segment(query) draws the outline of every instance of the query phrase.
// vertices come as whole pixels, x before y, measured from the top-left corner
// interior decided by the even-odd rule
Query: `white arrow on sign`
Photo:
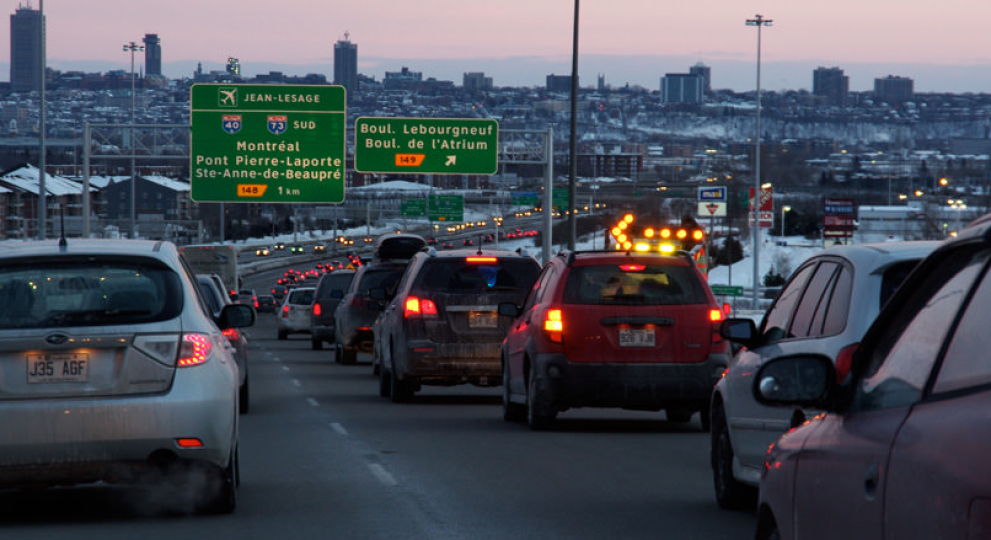
[[[450,166],[455,164],[456,162],[456,156],[454,155],[449,155],[445,164],[445,166]]]

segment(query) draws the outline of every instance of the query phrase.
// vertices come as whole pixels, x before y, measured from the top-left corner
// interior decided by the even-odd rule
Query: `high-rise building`
[[[667,74],[661,78],[660,85],[662,101],[666,103],[701,103],[704,99],[704,80],[702,76],[691,74]]]
[[[465,91],[470,92],[489,91],[493,89],[493,81],[492,77],[486,77],[483,72],[468,72],[463,74],[463,86]]]
[[[890,75],[885,78],[877,78],[874,82],[874,90],[875,98],[890,104],[899,104],[913,99],[914,93],[914,82],[912,78],[893,76]]]
[[[701,62],[689,68],[689,74],[701,77],[703,81],[703,92],[707,95],[711,93],[711,68],[705,65]]]
[[[835,106],[842,106],[846,105],[849,93],[849,79],[840,68],[836,67],[831,68],[819,67],[813,72],[813,95],[825,98],[826,102],[830,105]]]
[[[238,58],[234,57],[228,57],[227,64],[225,69],[226,73],[236,78],[241,76],[241,66]]]
[[[349,41],[349,34],[346,32],[343,40],[337,41],[334,47],[334,84],[344,86],[348,94],[359,91],[359,83],[357,65],[357,45]]]
[[[40,91],[42,80],[42,60],[44,53],[44,19],[41,14],[40,10],[35,10],[28,7],[19,6],[15,13],[10,16],[10,73],[11,89],[16,92]]]
[[[560,92],[562,93],[571,91],[572,81],[572,77],[569,75],[557,75],[551,74],[546,77],[546,90],[549,92]]]
[[[162,75],[161,66],[161,53],[160,40],[157,34],[145,34],[143,41],[145,48],[145,76],[151,76]]]

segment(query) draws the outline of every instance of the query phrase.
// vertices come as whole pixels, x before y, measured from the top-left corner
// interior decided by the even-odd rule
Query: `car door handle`
[[[865,496],[868,501],[872,501],[876,498],[879,481],[880,468],[877,463],[873,463],[868,468],[865,474]]]

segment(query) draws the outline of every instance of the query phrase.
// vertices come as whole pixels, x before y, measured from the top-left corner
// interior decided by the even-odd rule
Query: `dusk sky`
[[[384,72],[407,66],[425,76],[461,83],[461,72],[485,70],[497,86],[543,86],[547,74],[570,74],[574,0],[414,0],[293,0],[289,2],[228,0],[51,0],[44,3],[48,32],[48,64],[55,69],[95,71],[130,68],[130,56],[121,49],[126,41],[140,42],[146,32],[160,35],[165,75],[174,78],[189,76],[198,61],[206,70],[221,69],[228,57],[238,57],[247,76],[276,69],[291,75],[322,73],[332,79],[334,43],[347,33],[358,46],[359,72],[382,80]],[[841,67],[851,78],[851,90],[871,90],[874,78],[895,75],[914,78],[916,91],[991,92],[991,2],[984,0],[761,0],[749,3],[731,0],[658,1],[654,0],[582,0],[579,35],[579,72],[582,85],[592,85],[601,73],[610,85],[636,84],[655,90],[664,73],[684,73],[698,61],[712,67],[712,87],[745,91],[755,86],[757,30],[744,24],[758,12],[775,23],[762,31],[762,87],[766,89],[810,89],[815,67]],[[39,0],[1,0],[9,15],[21,4],[39,8]],[[9,61],[9,37],[0,40],[0,65]],[[135,60],[139,70],[144,61],[140,52]],[[9,80],[9,69],[3,69],[0,79]],[[9,36],[9,23],[1,26]]]

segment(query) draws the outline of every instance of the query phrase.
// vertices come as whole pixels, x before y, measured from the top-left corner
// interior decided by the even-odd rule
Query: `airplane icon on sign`
[[[222,94],[220,102],[221,105],[232,106],[236,106],[236,96],[237,88],[227,90],[223,89],[219,89],[219,92]]]

